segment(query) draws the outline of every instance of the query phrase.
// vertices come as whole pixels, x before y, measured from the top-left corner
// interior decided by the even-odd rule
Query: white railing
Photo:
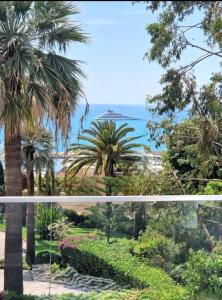
[[[198,201],[196,202],[209,201],[222,201],[222,195],[162,195],[144,196],[140,196],[134,195],[136,196],[10,196],[6,196],[0,197],[0,203],[11,203],[15,202],[20,203],[47,203],[45,202],[51,203],[55,202],[64,203],[90,202],[94,203],[101,202],[160,202],[175,202],[173,201],[180,202],[191,202]]]

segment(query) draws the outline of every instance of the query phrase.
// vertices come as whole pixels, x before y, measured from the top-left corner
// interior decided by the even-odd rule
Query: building
[[[146,163],[148,168],[152,171],[156,173],[156,172],[160,172],[162,169],[162,163],[161,159],[162,159],[163,152],[159,151],[152,151],[146,154]]]

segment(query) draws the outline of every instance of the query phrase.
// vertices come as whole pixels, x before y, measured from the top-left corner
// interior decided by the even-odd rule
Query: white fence
[[[79,203],[90,202],[94,203],[101,202],[160,202],[175,202],[173,201],[180,202],[191,202],[198,201],[196,202],[209,201],[222,201],[222,195],[165,195],[143,196],[138,196],[133,196],[19,196],[6,196],[0,197],[0,203],[15,203],[13,202],[22,203],[51,203],[55,202],[64,203]]]

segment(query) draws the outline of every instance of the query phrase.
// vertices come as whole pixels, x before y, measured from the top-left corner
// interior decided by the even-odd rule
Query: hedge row
[[[141,262],[137,257],[133,256],[117,244],[108,244],[104,241],[86,240],[72,247],[68,246],[61,249],[62,257],[63,262],[68,263],[75,268],[80,273],[109,278],[120,284],[127,285],[134,288],[147,289],[143,298],[142,293],[139,299],[156,300],[179,300],[184,299],[185,293],[185,289],[175,284],[171,278],[161,269],[149,266]]]

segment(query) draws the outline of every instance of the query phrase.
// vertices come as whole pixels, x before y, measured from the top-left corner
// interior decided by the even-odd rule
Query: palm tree
[[[98,121],[93,121],[89,130],[85,130],[79,135],[79,139],[87,143],[72,144],[68,153],[73,155],[64,161],[71,165],[69,165],[67,172],[75,175],[85,166],[88,168],[95,165],[95,175],[103,174],[106,177],[115,177],[115,170],[120,170],[125,169],[126,164],[131,164],[139,161],[140,158],[133,149],[140,147],[142,145],[132,142],[140,137],[127,137],[128,134],[134,132],[134,128],[130,127],[126,124],[124,124],[117,128],[116,123],[111,121],[100,122]],[[107,202],[107,207],[106,212],[107,222],[106,231],[108,244],[110,240],[111,228],[112,206],[111,202]],[[108,196],[112,195],[112,187],[109,183],[106,194]]]
[[[21,157],[21,122],[26,119],[36,118],[40,121],[47,118],[55,122],[56,133],[59,127],[66,139],[70,128],[70,118],[78,103],[79,98],[83,95],[80,83],[80,78],[83,74],[78,62],[64,57],[55,53],[65,51],[71,42],[85,42],[86,38],[79,25],[70,21],[70,17],[79,12],[72,2],[60,1],[1,1],[0,6],[0,82],[1,95],[0,100],[1,122],[5,130],[5,196],[22,196]],[[6,207],[5,267],[4,272],[4,289],[12,291],[18,294],[23,294],[22,249],[22,206],[18,203],[9,203]]]
[[[39,160],[49,162],[51,161],[51,152],[53,148],[52,137],[50,133],[43,127],[41,127],[36,124],[33,127],[33,124],[28,124],[23,128],[22,137],[22,154],[24,165],[26,169],[28,196],[34,196],[34,169],[37,163],[39,166]],[[28,203],[27,206],[26,222],[27,230],[27,241],[26,260],[27,264],[31,266],[34,262],[35,258],[35,208],[34,203]]]

